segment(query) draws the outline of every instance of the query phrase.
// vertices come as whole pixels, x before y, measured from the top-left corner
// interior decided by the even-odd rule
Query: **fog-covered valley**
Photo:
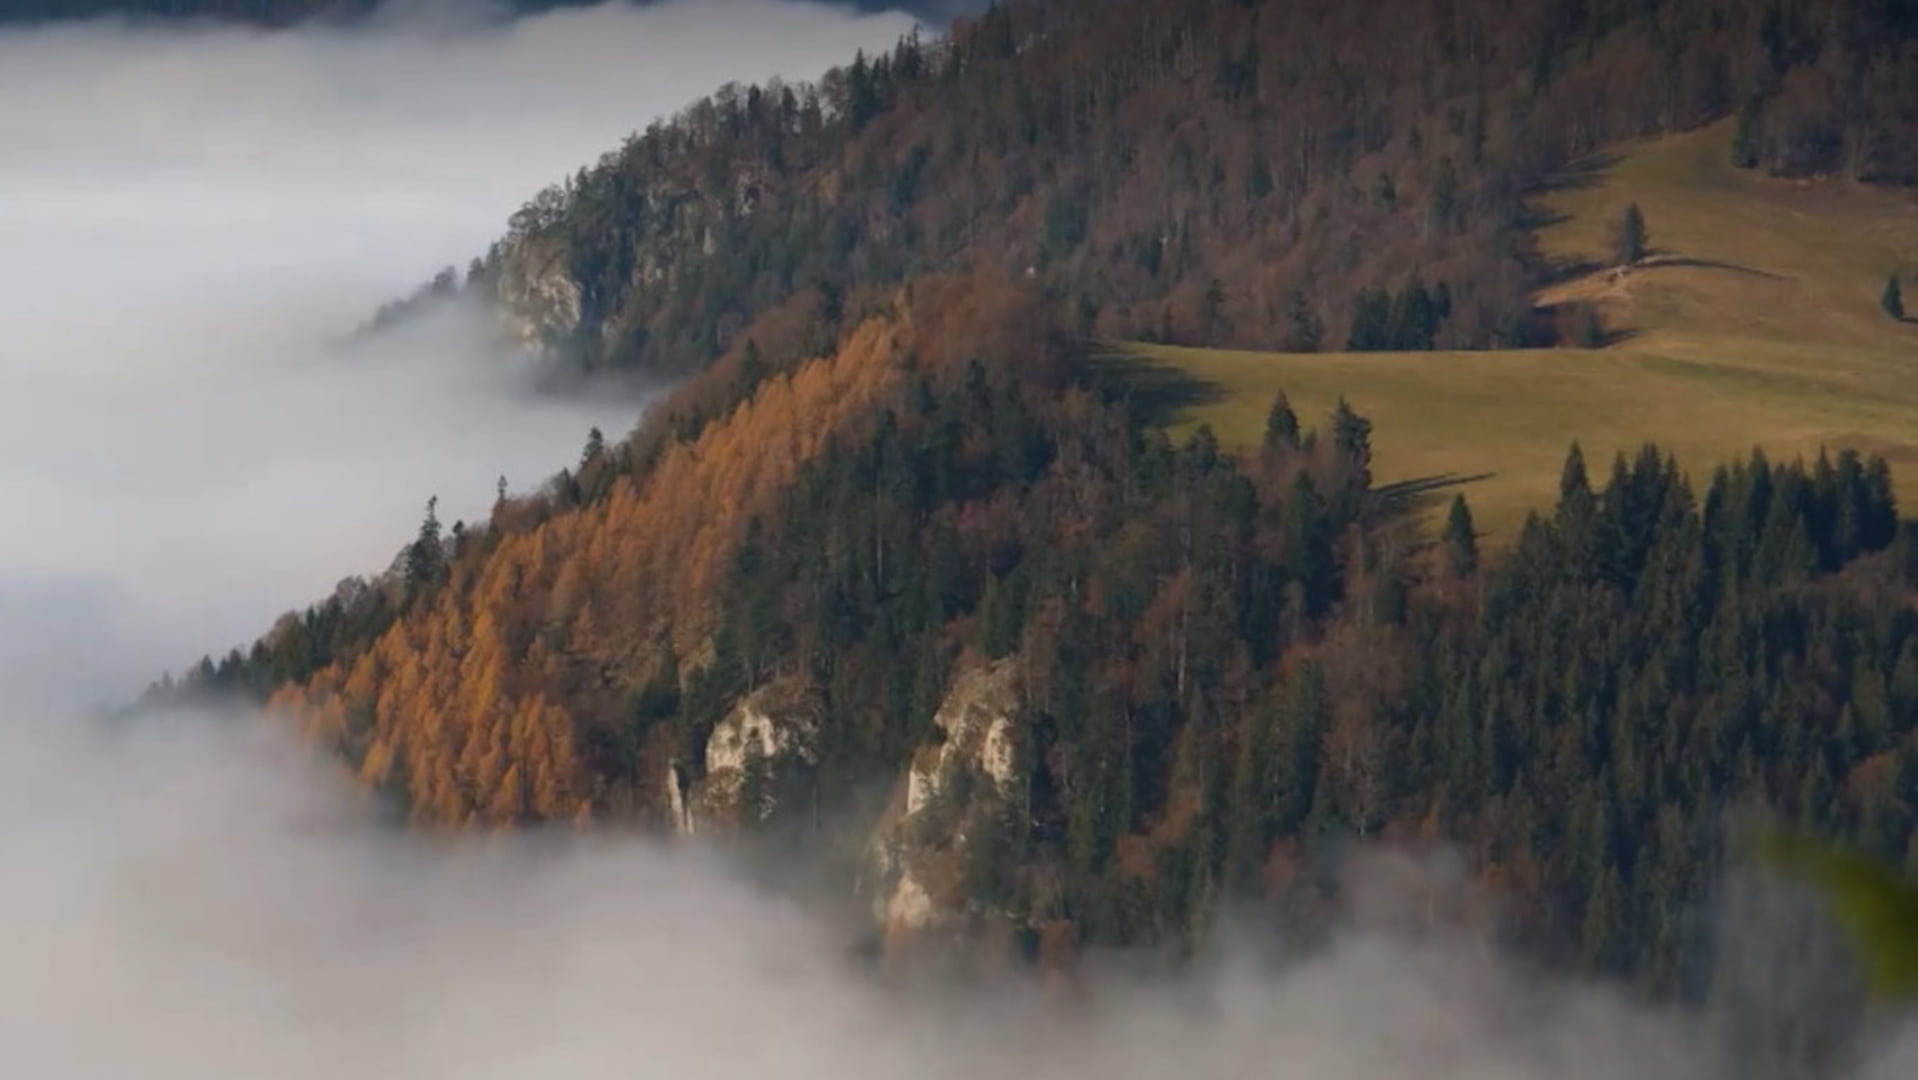
[[[0,506],[0,809],[0,1037],[9,1074],[39,1078],[641,1077],[820,1080],[1013,1075],[1071,1080],[1156,1078],[1724,1080],[1743,1074],[1721,1018],[1637,1005],[1623,989],[1547,978],[1481,941],[1359,931],[1282,977],[1265,968],[1259,911],[1177,984],[1092,977],[1079,998],[1015,977],[983,994],[942,985],[903,995],[852,956],[840,927],[687,844],[672,849],[594,832],[455,840],[379,830],[364,792],[256,714],[158,714],[108,732],[88,712],[127,700],[157,674],[253,638],[279,613],[322,597],[344,575],[379,572],[410,537],[431,495],[445,521],[484,517],[499,475],[521,490],[573,460],[590,427],[623,434],[644,406],[642,390],[545,397],[529,389],[530,359],[499,347],[483,313],[452,309],[351,348],[339,341],[381,303],[485,248],[520,201],[645,123],[729,79],[807,78],[854,52],[889,45],[911,20],[773,0],[675,0],[641,10],[609,5],[500,24],[448,6],[413,7],[354,30],[134,29],[111,23],[0,32]],[[1864,1080],[1905,1076],[1918,1053],[1911,1040],[1865,1067]],[[1818,987],[1809,973],[1754,992],[1800,1003]],[[1763,941],[1779,926],[1762,920],[1740,931]],[[1367,887],[1389,909],[1397,885]]]
[[[384,302],[485,249],[529,196],[727,79],[812,78],[855,49],[889,45],[912,21],[771,0],[687,1],[638,9],[609,4],[501,24],[459,4],[406,7],[364,27],[265,33],[236,27],[180,29],[69,23],[0,36],[0,498],[14,514],[0,546],[0,675],[5,683],[91,704],[120,702],[158,674],[252,639],[281,611],[319,599],[345,574],[381,571],[437,494],[445,522],[484,516],[500,474],[522,491],[573,460],[592,425],[622,435],[640,412],[630,392],[559,401],[527,393],[524,359],[492,350],[482,321],[448,316],[347,352],[332,347]]]

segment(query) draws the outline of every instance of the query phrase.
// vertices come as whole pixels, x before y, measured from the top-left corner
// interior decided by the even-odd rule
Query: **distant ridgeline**
[[[216,19],[272,26],[290,25],[307,19],[354,18],[363,16],[381,7],[381,0],[0,0],[0,24],[11,22],[39,22],[119,16],[137,19]],[[927,19],[942,20],[970,7],[968,0],[851,0],[852,6],[865,11],[906,10]],[[514,14],[529,14],[569,7],[588,7],[604,0],[492,0],[482,5]],[[658,0],[631,0],[641,6]]]
[[[500,242],[444,285],[465,285],[501,308],[512,334],[587,363],[679,373],[700,369],[797,296],[893,286],[929,270],[973,269],[1036,283],[1079,335],[1263,348],[1471,348],[1550,343],[1558,331],[1531,296],[1548,269],[1536,255],[1527,195],[1590,152],[1621,139],[1690,128],[1735,113],[1742,119],[1730,154],[1743,165],[1787,176],[1839,175],[1886,184],[1918,181],[1917,5],[1836,0],[1685,0],[1558,2],[1388,0],[1365,6],[1198,0],[1057,0],[996,7],[938,37],[858,59],[812,85],[731,86],[642,133],[527,203]],[[1377,333],[1372,308],[1434,299],[1410,333]]]
[[[1784,464],[1755,455],[1690,477],[1657,447],[1589,469],[1574,446],[1557,493],[1501,556],[1483,559],[1465,499],[1421,525],[1450,479],[1374,484],[1371,422],[1342,404],[1312,429],[1278,399],[1259,446],[1235,452],[1204,430],[1175,443],[1164,410],[1204,389],[1090,362],[1084,342],[1100,337],[1336,345],[1329,327],[1364,326],[1375,347],[1494,345],[1535,340],[1527,186],[1605,140],[1704,121],[1753,100],[1764,167],[1910,180],[1918,168],[1896,118],[1910,103],[1914,19],[1897,5],[1386,0],[1373,6],[1193,0],[1062,0],[1008,7],[831,73],[816,87],[731,88],[648,131],[521,211],[505,240],[439,291],[480,290],[524,339],[600,364],[686,375],[627,440],[598,437],[537,492],[501,496],[486,522],[444,529],[432,514],[390,571],[282,620],[255,645],[154,690],[154,701],[229,692],[272,704],[420,826],[502,827],[573,818],[780,843],[869,900],[891,948],[938,936],[1060,963],[1086,945],[1193,943],[1226,897],[1264,897],[1309,925],[1338,898],[1318,856],[1348,839],[1456,843],[1499,905],[1499,929],[1566,960],[1676,994],[1700,990],[1703,918],[1722,862],[1721,815],[1752,801],[1903,863],[1918,816],[1918,546],[1898,521],[1887,462],[1850,452]]]
[[[204,19],[239,22],[271,26],[289,25],[306,19],[349,18],[364,16],[379,6],[376,0],[0,0],[0,24],[15,22],[47,22],[115,16],[149,20]],[[512,0],[503,7],[515,11],[534,11],[566,6],[574,0]]]

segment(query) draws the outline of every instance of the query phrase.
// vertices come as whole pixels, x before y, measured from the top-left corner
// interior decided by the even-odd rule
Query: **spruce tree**
[[[1627,206],[1614,228],[1613,239],[1613,253],[1618,264],[1627,267],[1636,266],[1648,252],[1648,233],[1644,217],[1635,202]]]
[[[1759,116],[1760,102],[1755,96],[1740,109],[1732,142],[1731,156],[1734,166],[1743,169],[1755,168],[1759,160]]]
[[[1893,319],[1902,321],[1906,316],[1899,276],[1893,273],[1887,279],[1881,299],[1883,310]]]
[[[1322,345],[1323,329],[1321,321],[1311,307],[1303,291],[1295,289],[1291,294],[1287,308],[1288,334],[1286,346],[1292,352],[1317,352]]]
[[[1479,557],[1476,542],[1476,532],[1473,520],[1464,496],[1460,494],[1455,496],[1451,504],[1442,538],[1442,543],[1450,568],[1455,575],[1462,577],[1469,576],[1476,571]]]
[[[417,595],[420,591],[437,583],[444,567],[444,553],[441,540],[441,526],[436,514],[437,496],[428,500],[425,516],[414,543],[408,547],[405,562],[405,591],[409,598]]]
[[[1344,397],[1340,397],[1333,412],[1332,427],[1335,446],[1339,454],[1354,464],[1360,474],[1362,486],[1369,486],[1371,455],[1370,437],[1372,428],[1370,420],[1354,412]]]
[[[1291,407],[1287,396],[1282,390],[1275,398],[1268,414],[1263,443],[1265,448],[1297,449],[1301,443],[1301,430],[1297,415]]]

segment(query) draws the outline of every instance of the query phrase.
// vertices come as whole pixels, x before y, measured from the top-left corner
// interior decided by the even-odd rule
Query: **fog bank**
[[[448,841],[373,829],[363,794],[255,715],[150,717],[116,736],[82,721],[79,706],[124,697],[160,670],[253,637],[280,611],[319,598],[344,574],[377,571],[410,535],[432,493],[446,520],[483,515],[500,473],[522,488],[571,460],[591,425],[624,431],[637,402],[536,400],[525,393],[525,359],[494,351],[482,326],[455,310],[349,353],[325,346],[384,301],[486,246],[521,199],[726,78],[811,75],[857,48],[886,46],[907,22],[768,0],[683,0],[642,10],[605,6],[498,26],[456,8],[418,9],[355,31],[130,30],[113,24],[0,33],[0,506],[0,785],[0,1060],[7,1074],[38,1078],[684,1078],[688,1080],[966,1080],[999,1074],[1062,1080],[1399,1080],[1733,1080],[1719,1033],[1693,1017],[1635,1007],[1611,989],[1541,979],[1474,943],[1356,934],[1282,977],[1230,950],[1179,986],[1099,983],[1089,1003],[1061,1011],[1026,984],[900,994],[854,963],[833,923],[749,884],[712,856],[596,835]],[[1918,1052],[1884,1056],[1869,1080],[1911,1075]]]
[[[0,31],[0,394],[0,501],[13,515],[0,535],[0,683],[14,699],[117,701],[160,672],[253,639],[281,611],[321,598],[345,574],[379,571],[417,527],[427,496],[439,494],[445,521],[483,516],[500,475],[522,490],[573,461],[591,426],[621,435],[638,415],[636,400],[531,401],[519,376],[524,359],[490,352],[477,324],[448,317],[350,356],[324,346],[440,268],[482,252],[530,195],[728,79],[812,78],[855,51],[889,46],[911,20],[780,0],[675,0],[641,8],[610,4],[501,23],[469,3],[410,3],[356,29],[131,28],[113,21]]]
[[[1088,1000],[1062,1007],[1023,982],[900,992],[854,962],[827,922],[745,882],[709,856],[586,834],[451,841],[368,828],[363,796],[259,718],[167,715],[114,739],[80,726],[0,728],[0,920],[11,928],[0,976],[0,1027],[10,1072],[37,1077],[280,1077],[286,1080],[677,1077],[683,1080],[965,1080],[1000,1075],[1063,1080],[1244,1080],[1732,1080],[1745,1074],[1723,1053],[1727,1035],[1698,1016],[1637,1007],[1612,989],[1540,978],[1474,941],[1354,932],[1318,958],[1279,975],[1232,946],[1179,983],[1094,982]],[[1918,1058],[1909,1039],[1855,1080],[1907,1077]]]

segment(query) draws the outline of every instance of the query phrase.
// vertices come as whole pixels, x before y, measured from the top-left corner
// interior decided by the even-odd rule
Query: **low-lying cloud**
[[[533,402],[513,376],[523,360],[491,352],[478,328],[450,317],[350,355],[325,345],[439,269],[483,251],[530,195],[728,79],[813,78],[854,51],[889,46],[912,20],[782,0],[677,0],[641,7],[612,4],[503,21],[475,3],[414,1],[361,25],[268,32],[235,27],[133,27],[110,21],[0,31],[0,402],[0,503],[11,510],[0,536],[0,688],[114,702],[160,672],[253,638],[281,611],[322,597],[345,574],[381,570],[437,493],[445,520],[484,515],[499,475],[525,489],[573,459],[591,426],[623,434],[639,413],[631,397]]]
[[[883,47],[907,22],[769,0],[681,0],[642,10],[604,6],[500,25],[451,7],[396,14],[360,30],[130,29],[113,23],[0,33],[0,503],[11,511],[0,539],[0,1068],[24,1077],[273,1077],[294,1080],[673,1076],[701,1080],[1047,1077],[1070,1080],[1155,1078],[1731,1080],[1721,1035],[1695,1016],[1637,1008],[1613,990],[1542,980],[1475,944],[1359,934],[1287,974],[1224,958],[1176,986],[1102,982],[1090,1002],[1060,1009],[1030,985],[898,995],[852,961],[835,923],[742,880],[714,856],[592,834],[448,842],[372,828],[364,796],[258,716],[154,716],[116,734],[77,718],[84,705],[123,698],[160,669],[253,636],[279,611],[317,598],[344,574],[376,570],[409,536],[430,493],[449,520],[483,514],[499,473],[524,486],[569,461],[591,424],[620,432],[636,417],[634,400],[540,400],[524,393],[524,359],[493,352],[481,327],[453,312],[346,354],[325,344],[438,267],[482,249],[521,199],[725,78],[812,75],[858,46]],[[1910,1075],[1911,1048],[1881,1059],[1871,1080]]]
[[[831,922],[741,878],[716,857],[591,832],[453,840],[371,828],[363,795],[257,717],[165,715],[113,737],[85,727],[0,729],[0,919],[9,929],[0,979],[0,1032],[9,1074],[45,1078],[139,1076],[154,1079],[272,1076],[286,1080],[675,1077],[684,1080],[974,1080],[981,1075],[1090,1080],[1244,1080],[1731,1080],[1748,1075],[1735,1050],[1741,1035],[1700,1014],[1642,1007],[1612,989],[1544,979],[1473,940],[1355,931],[1315,958],[1280,972],[1230,947],[1182,979],[1094,981],[1089,998],[1060,1004],[1017,978],[985,988],[915,986],[906,994],[856,963]],[[1909,1039],[1860,1072],[1831,1075],[1849,1080],[1894,1080],[1918,1061]]]

